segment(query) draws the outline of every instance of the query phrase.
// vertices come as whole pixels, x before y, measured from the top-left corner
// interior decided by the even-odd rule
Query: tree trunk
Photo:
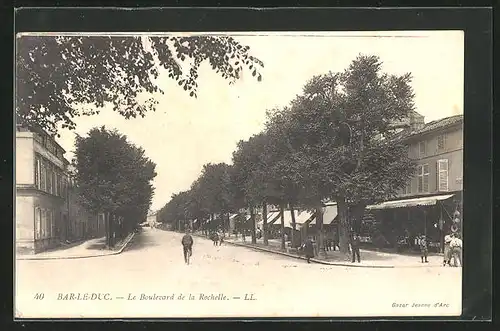
[[[264,201],[263,204],[263,230],[262,228],[263,234],[263,239],[264,245],[268,245],[268,236],[267,213],[267,201]]]
[[[281,229],[281,249],[284,250],[286,249],[285,239],[284,224],[284,206],[282,205],[280,205],[280,211]]]
[[[109,225],[110,231],[110,248],[113,248],[115,243],[114,244],[115,230],[115,215],[113,214],[111,215],[110,216],[110,221]]]
[[[111,246],[111,236],[110,219],[110,214],[111,213],[107,212],[105,214],[105,224],[106,240],[106,244],[108,247],[109,249]]]
[[[318,255],[321,256],[325,256],[326,254],[324,244],[323,220],[323,208],[322,204],[321,204],[316,207],[315,213],[316,211],[316,224],[318,228],[318,241],[317,245],[318,249]]]
[[[254,209],[252,206],[250,209],[250,218],[251,228],[252,244],[256,244],[256,232],[255,215]]]
[[[292,247],[295,248],[296,246],[296,241],[295,237],[296,231],[296,222],[294,209],[293,204],[290,204],[291,221],[292,225],[291,239]]]
[[[338,211],[339,221],[339,241],[340,251],[345,254],[349,254],[350,229],[350,224],[348,214],[348,206],[345,197],[339,197],[337,200]]]

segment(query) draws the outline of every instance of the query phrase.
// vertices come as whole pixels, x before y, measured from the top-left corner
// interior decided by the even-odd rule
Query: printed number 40
[[[44,293],[36,293],[34,297],[35,300],[43,300],[44,298]]]

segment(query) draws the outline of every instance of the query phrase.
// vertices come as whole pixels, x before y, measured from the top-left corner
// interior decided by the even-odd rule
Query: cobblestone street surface
[[[461,311],[461,268],[440,268],[429,266],[417,268],[356,268],[315,264],[308,264],[304,261],[272,253],[261,252],[228,244],[216,247],[207,239],[195,237],[191,266],[184,264],[180,241],[182,234],[147,228],[143,233],[136,235],[121,254],[84,259],[30,260],[16,260],[16,292],[15,301],[17,317],[80,317],[84,318],[115,317],[289,317],[311,316],[338,317],[354,316],[358,317],[399,315],[403,316],[458,315]]]

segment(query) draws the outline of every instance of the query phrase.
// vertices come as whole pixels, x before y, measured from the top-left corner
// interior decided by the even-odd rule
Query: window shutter
[[[40,239],[41,235],[41,210],[39,207],[35,207],[35,239]]]
[[[35,187],[38,189],[40,189],[40,160],[37,156],[35,159]]]
[[[444,191],[444,192],[448,191],[448,162],[447,158],[442,160],[438,160],[438,175],[439,181],[438,190],[440,191]]]
[[[429,192],[429,168],[427,164],[423,166],[423,172],[424,170],[423,179],[423,191],[425,192]]]

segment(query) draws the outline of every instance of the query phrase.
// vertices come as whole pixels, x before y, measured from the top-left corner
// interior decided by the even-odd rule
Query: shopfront
[[[416,239],[418,236],[425,235],[428,241],[429,251],[438,252],[442,252],[444,248],[444,236],[451,232],[453,223],[453,216],[456,211],[460,210],[461,206],[457,201],[455,194],[446,194],[393,201],[389,201],[374,205],[370,205],[366,207],[366,214],[370,216],[365,218],[362,223],[362,231],[364,235],[370,238],[369,242],[374,246],[380,248],[391,248],[400,251],[414,251],[418,250],[418,243]]]

